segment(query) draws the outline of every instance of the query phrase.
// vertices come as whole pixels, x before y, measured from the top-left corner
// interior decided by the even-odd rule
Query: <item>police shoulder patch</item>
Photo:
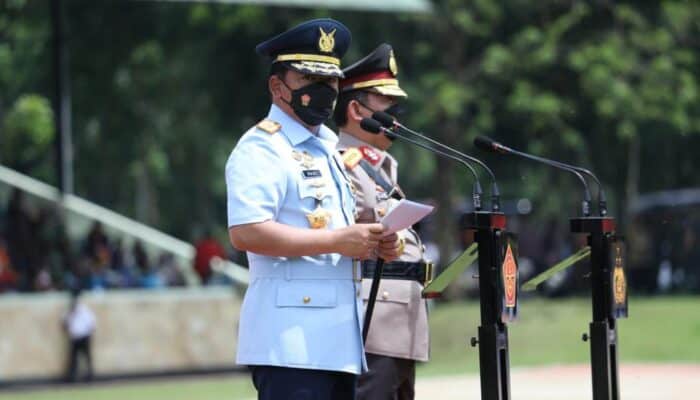
[[[264,131],[269,134],[273,134],[280,130],[281,126],[279,123],[268,119],[266,119],[261,121],[255,126],[258,128]]]
[[[378,164],[381,159],[381,157],[379,153],[373,149],[367,146],[361,146],[359,150],[360,150],[363,157],[365,159],[372,165],[375,166]]]
[[[347,169],[351,169],[355,167],[363,158],[363,156],[359,149],[355,148],[347,148],[342,155],[342,159]]]

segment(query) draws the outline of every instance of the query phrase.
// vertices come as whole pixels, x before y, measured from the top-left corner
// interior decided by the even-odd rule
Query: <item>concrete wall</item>
[[[160,291],[147,291],[135,290],[86,293],[82,300],[96,313],[97,327],[92,344],[95,373],[99,375],[125,374],[230,367],[234,366],[240,299],[231,289],[223,288],[172,289]],[[61,293],[26,295],[0,295],[0,381],[23,379],[49,379],[63,376],[67,362],[67,340],[60,321],[68,309],[69,295]]]

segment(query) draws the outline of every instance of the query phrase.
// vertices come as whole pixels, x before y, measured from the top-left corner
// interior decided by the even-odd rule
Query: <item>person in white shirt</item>
[[[70,382],[75,382],[77,378],[78,368],[78,358],[82,355],[87,365],[87,380],[91,380],[93,374],[90,341],[96,327],[96,321],[95,316],[88,306],[80,302],[80,290],[74,290],[71,294],[71,303],[69,312],[64,317],[63,324],[70,341],[69,362],[67,378]]]

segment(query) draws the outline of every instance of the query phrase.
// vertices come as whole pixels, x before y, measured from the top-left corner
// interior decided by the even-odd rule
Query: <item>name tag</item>
[[[306,169],[308,170],[303,170],[302,172],[304,179],[317,178],[322,176],[320,170],[314,169]]]

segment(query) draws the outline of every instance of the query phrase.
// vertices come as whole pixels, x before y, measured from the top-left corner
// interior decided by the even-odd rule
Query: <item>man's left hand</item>
[[[388,262],[396,260],[401,254],[401,243],[398,234],[394,233],[381,239],[378,246],[378,256]]]

